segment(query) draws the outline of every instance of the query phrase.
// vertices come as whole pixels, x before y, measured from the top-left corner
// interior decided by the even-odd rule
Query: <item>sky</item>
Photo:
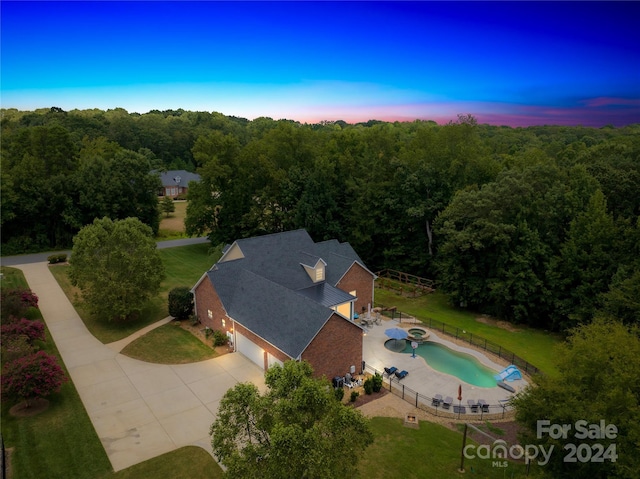
[[[640,2],[458,2],[367,2],[230,1],[57,2],[9,1],[0,2],[0,107],[27,110],[56,106],[66,110],[123,108],[130,112],[173,109],[209,111],[251,119],[262,116],[311,123],[340,120],[352,123],[371,120],[396,121],[432,120],[442,123],[456,120],[458,114],[472,114],[481,123],[515,126],[542,125],[622,126],[640,122]]]

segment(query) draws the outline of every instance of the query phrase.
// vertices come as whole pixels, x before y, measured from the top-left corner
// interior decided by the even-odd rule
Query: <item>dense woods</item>
[[[311,125],[267,118],[248,120],[208,112],[170,111],[130,114],[123,109],[70,111],[54,108],[29,112],[2,109],[2,250],[8,254],[70,246],[72,238],[82,226],[105,216],[114,220],[134,216],[158,231],[157,177],[149,173],[154,169],[183,169],[200,173],[203,181],[190,189],[186,226],[190,235],[208,235],[215,245],[238,238],[305,227],[315,240],[334,238],[351,243],[372,270],[388,267],[436,279],[438,286],[458,304],[512,321],[562,331],[578,323],[589,322],[597,311],[604,311],[629,322],[640,322],[640,124],[622,128],[542,127],[514,128],[478,124],[467,114],[444,126],[426,120],[406,123],[369,122],[352,125],[339,121]]]

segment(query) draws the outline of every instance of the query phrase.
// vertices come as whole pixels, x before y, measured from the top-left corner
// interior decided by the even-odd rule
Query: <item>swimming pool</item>
[[[420,344],[416,350],[416,355],[423,357],[429,366],[436,370],[456,377],[469,384],[481,387],[496,387],[497,383],[493,375],[498,373],[483,365],[475,358],[468,354],[455,351],[439,343],[429,341]],[[409,341],[407,341],[404,350],[400,352],[412,354],[413,352]]]

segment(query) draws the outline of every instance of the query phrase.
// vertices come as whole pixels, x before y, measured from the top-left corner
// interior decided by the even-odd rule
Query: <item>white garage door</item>
[[[237,351],[244,355],[253,362],[263,369],[264,367],[264,352],[262,348],[261,348],[239,333],[236,333]]]
[[[274,356],[272,354],[268,353],[268,366],[269,368],[275,364],[280,364],[278,365],[283,366],[283,362],[279,360]]]

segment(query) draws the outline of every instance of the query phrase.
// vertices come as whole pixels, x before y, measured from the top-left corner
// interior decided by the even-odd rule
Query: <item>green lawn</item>
[[[506,468],[492,467],[492,461],[488,459],[465,459],[465,473],[458,472],[461,458],[462,434],[437,424],[421,421],[418,430],[404,427],[402,419],[375,417],[370,422],[375,438],[374,442],[366,451],[361,460],[358,477],[363,479],[416,478],[450,478],[479,477],[487,479],[508,477],[513,478],[526,477],[525,464],[509,463]]]
[[[28,288],[28,285],[21,270],[14,268],[2,266],[0,269],[0,273],[2,274],[2,278],[0,284],[1,289],[12,289],[21,287],[24,288]]]
[[[181,328],[178,322],[174,321],[153,330],[126,346],[121,352],[127,356],[149,362],[164,364],[184,364],[206,360],[217,356],[214,349],[204,344],[187,330]]]
[[[534,365],[546,374],[555,375],[557,371],[553,361],[553,348],[563,340],[558,335],[524,326],[516,325],[517,331],[512,332],[493,325],[482,323],[477,320],[478,315],[468,311],[452,307],[445,295],[437,292],[416,298],[409,298],[403,297],[393,291],[376,288],[375,293],[376,305],[395,306],[401,311],[412,315],[421,320],[432,318],[465,331],[482,337],[499,345],[512,352]]]
[[[147,303],[139,319],[135,321],[117,322],[99,321],[90,314],[80,299],[80,291],[71,285],[67,271],[68,265],[56,265],[49,268],[89,330],[97,339],[106,344],[122,339],[144,327],[168,316],[167,299],[170,290],[178,286],[193,286],[205,271],[209,269],[217,260],[221,254],[219,250],[210,252],[210,244],[197,244],[188,246],[158,250],[166,270],[166,276],[161,285],[160,294]]]

